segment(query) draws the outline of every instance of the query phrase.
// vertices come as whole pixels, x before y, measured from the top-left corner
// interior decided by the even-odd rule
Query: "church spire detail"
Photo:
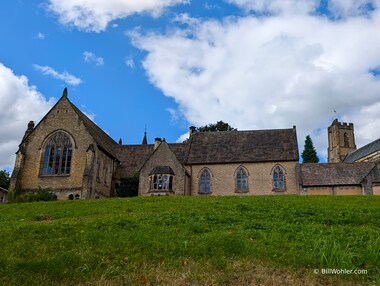
[[[142,142],[142,145],[147,145],[147,139],[146,132],[145,130],[144,135]]]

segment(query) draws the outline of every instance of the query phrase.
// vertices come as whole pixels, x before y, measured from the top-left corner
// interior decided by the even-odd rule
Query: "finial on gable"
[[[67,97],[68,92],[67,91],[67,87],[65,87],[63,91],[63,93],[62,97]]]

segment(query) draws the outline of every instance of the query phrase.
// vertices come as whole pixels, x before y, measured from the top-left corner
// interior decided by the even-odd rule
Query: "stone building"
[[[355,150],[356,150],[355,140],[354,133],[354,127],[352,123],[340,123],[336,118],[328,129],[328,163],[335,163],[342,162],[347,154]]]
[[[39,187],[51,189],[59,199],[73,199],[107,197],[114,196],[125,178],[139,176],[138,195],[240,195],[279,194],[297,194],[296,168],[299,158],[296,131],[295,127],[287,129],[250,131],[239,131],[196,133],[193,127],[191,136],[186,143],[168,144],[164,139],[156,138],[155,144],[147,144],[146,133],[141,145],[119,145],[86,116],[69,100],[66,88],[61,98],[36,126],[30,122],[17,152],[15,165],[11,178],[11,189],[34,190]]]
[[[298,180],[301,195],[380,195],[380,167],[378,163],[368,162],[359,162],[357,163],[336,163],[314,164],[299,164],[297,168]]]
[[[10,181],[10,189],[34,190],[39,187],[52,189],[59,199],[74,199],[104,197],[109,197],[113,195],[112,177],[119,163],[115,150],[117,143],[113,140],[74,105],[70,101],[67,96],[67,89],[65,89],[62,97],[35,127],[32,121],[28,124],[28,128],[16,154],[15,166]]]
[[[31,191],[40,187],[51,189],[59,199],[76,199],[110,197],[117,195],[127,178],[139,178],[135,193],[142,196],[151,195],[174,195],[178,196],[201,195],[248,195],[321,194],[337,195],[350,194],[379,194],[380,187],[379,170],[376,159],[380,146],[380,141],[356,150],[353,124],[339,123],[336,119],[329,128],[329,160],[336,163],[318,164],[299,164],[299,156],[296,127],[286,129],[214,132],[196,132],[194,127],[190,127],[190,138],[184,143],[171,144],[160,138],[156,138],[154,144],[147,144],[146,132],[141,145],[126,145],[118,144],[74,105],[69,99],[66,88],[60,99],[36,126],[30,121],[16,155],[15,166],[11,176],[10,189],[18,188],[24,191]],[[357,163],[357,161],[373,161]]]
[[[5,189],[1,187],[0,188],[0,204],[8,202],[7,201],[7,197],[8,191]]]
[[[336,118],[328,129],[328,163],[320,164],[300,164],[297,168],[297,172],[299,187],[299,193],[305,195],[380,195],[380,139],[377,140],[357,149],[355,144],[354,127],[352,123],[341,123]]]

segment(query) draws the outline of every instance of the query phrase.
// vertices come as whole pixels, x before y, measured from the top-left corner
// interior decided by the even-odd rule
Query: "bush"
[[[116,190],[117,194],[117,196],[122,197],[131,197],[136,196],[138,195],[139,177],[138,175],[134,175],[134,176],[127,177],[122,179],[121,180],[120,184]]]
[[[52,201],[57,200],[57,196],[51,192],[50,188],[45,189],[40,187],[35,191],[29,191],[23,192],[19,189],[14,190],[10,191],[8,198],[8,202],[11,203],[36,202],[34,201]]]

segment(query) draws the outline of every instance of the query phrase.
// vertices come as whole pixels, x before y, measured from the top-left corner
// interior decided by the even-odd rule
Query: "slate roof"
[[[300,164],[298,173],[299,179],[299,183],[303,186],[328,186],[351,185],[360,185],[362,181],[369,173],[375,166],[375,163],[363,162],[356,163],[335,163],[313,164]]]
[[[154,145],[150,144],[145,145],[120,145],[115,149],[118,155],[118,157],[121,163],[118,167],[114,176],[116,179],[132,176],[138,173],[143,164],[145,163],[154,151]]]
[[[137,174],[146,161],[147,161],[154,151],[154,144],[148,144],[146,145],[119,145],[116,148],[116,152],[118,157],[121,162],[115,174],[115,178],[121,178],[131,176]],[[167,144],[171,150],[176,156],[178,160],[183,164],[186,156],[188,144],[184,143],[179,143],[177,144]]]
[[[149,175],[158,174],[166,174],[175,175],[174,172],[170,166],[158,166],[154,167],[152,171],[151,171]]]
[[[380,150],[380,138],[358,149],[347,154],[343,161],[343,162],[350,163],[354,162],[362,158],[367,156]]]
[[[255,131],[237,131],[215,132],[204,132],[192,134],[190,140],[190,148],[187,160],[187,164],[239,163],[248,162],[294,161],[298,161],[299,157],[297,141],[296,128],[290,129],[259,130]]]
[[[83,113],[72,103],[68,100],[72,107],[79,117],[83,122],[86,128],[91,135],[94,139],[98,146],[111,156],[117,159],[118,159],[117,155],[116,154],[115,149],[118,145],[114,140],[99,127],[90,119]]]

